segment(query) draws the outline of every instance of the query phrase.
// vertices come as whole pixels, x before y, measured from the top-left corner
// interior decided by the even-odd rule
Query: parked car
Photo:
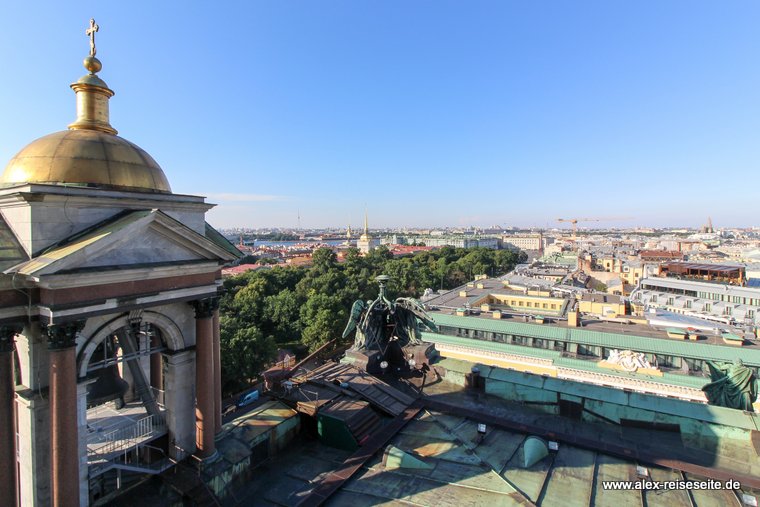
[[[241,408],[251,404],[259,399],[259,393],[258,389],[257,389],[243,395],[237,400],[236,405],[237,408]]]

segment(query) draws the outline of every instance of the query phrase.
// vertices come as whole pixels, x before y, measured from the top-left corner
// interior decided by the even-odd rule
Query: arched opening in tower
[[[150,323],[141,322],[124,326],[109,334],[97,345],[87,365],[86,438],[87,442],[91,500],[98,500],[108,495],[114,483],[114,478],[118,476],[118,488],[124,488],[123,481],[131,476],[138,477],[146,473],[154,473],[167,458],[168,448],[163,374],[164,364],[163,353],[167,348],[159,328]]]

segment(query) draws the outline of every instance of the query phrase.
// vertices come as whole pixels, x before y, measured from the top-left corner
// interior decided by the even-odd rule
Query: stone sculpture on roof
[[[639,353],[629,350],[620,351],[616,349],[610,351],[609,356],[606,361],[611,364],[620,366],[624,371],[635,372],[639,369],[653,369],[643,353]]]

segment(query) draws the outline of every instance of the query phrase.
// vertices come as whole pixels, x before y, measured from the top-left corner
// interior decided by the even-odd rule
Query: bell
[[[96,371],[95,377],[96,381],[88,385],[87,394],[87,402],[88,408],[102,404],[115,399],[121,400],[126,392],[129,388],[129,384],[120,377],[117,365],[113,364],[105,367]]]

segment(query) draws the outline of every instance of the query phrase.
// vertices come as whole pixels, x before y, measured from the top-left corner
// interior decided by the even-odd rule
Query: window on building
[[[698,373],[702,371],[703,364],[702,360],[686,358],[683,358],[684,363],[686,364],[690,373]]]
[[[674,367],[674,357],[667,355],[657,354],[656,359],[657,365],[660,367]]]

